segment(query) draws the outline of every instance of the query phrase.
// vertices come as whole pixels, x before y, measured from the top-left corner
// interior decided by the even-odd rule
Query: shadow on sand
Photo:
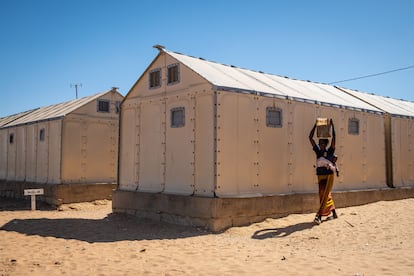
[[[36,235],[44,237],[52,237],[66,239],[73,239],[91,243],[98,242],[110,242],[130,240],[176,239],[209,234],[209,232],[202,229],[186,226],[175,225],[153,221],[146,219],[141,219],[130,215],[113,213],[102,219],[95,220],[91,219],[70,218],[58,219],[49,219],[45,218],[33,219],[13,219],[1,227],[0,231],[12,231],[27,235]]]
[[[0,211],[18,211],[31,210],[31,202],[30,197],[23,199],[8,198],[0,197],[1,203],[0,207]],[[56,209],[44,202],[37,200],[36,203],[36,210],[44,211],[48,211]]]
[[[251,238],[256,239],[278,238],[286,237],[287,236],[293,233],[298,231],[302,231],[306,229],[311,229],[311,228],[316,225],[312,222],[302,222],[304,223],[299,223],[294,225],[290,225],[282,228],[274,228],[262,229],[257,231],[253,234]]]

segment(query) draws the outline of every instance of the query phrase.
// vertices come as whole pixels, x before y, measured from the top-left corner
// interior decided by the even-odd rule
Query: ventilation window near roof
[[[109,113],[110,111],[110,101],[108,100],[98,100],[98,104],[97,109],[98,112],[104,112]]]
[[[352,135],[359,135],[359,119],[355,118],[350,118],[348,122],[348,133]]]
[[[41,130],[40,128],[39,135],[39,141],[44,141],[45,139],[45,130],[43,127]]]
[[[14,143],[14,133],[11,133],[9,136],[9,143],[12,144]]]
[[[274,107],[267,107],[266,110],[266,125],[267,127],[280,128],[282,127],[282,109]]]
[[[159,68],[155,69],[154,69],[149,72],[149,87],[150,89],[154,89],[160,87],[161,85],[161,69]]]
[[[168,80],[167,84],[170,85],[175,84],[179,82],[179,64],[172,64],[167,67],[168,71],[168,77],[167,75]]]
[[[171,127],[173,128],[177,128],[184,127],[185,125],[185,109],[186,108],[182,107],[171,108]]]

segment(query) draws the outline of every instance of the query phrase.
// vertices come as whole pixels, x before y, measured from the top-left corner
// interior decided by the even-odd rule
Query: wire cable
[[[395,72],[409,69],[414,68],[414,65],[406,67],[405,67],[388,71],[383,72],[374,74],[367,75],[365,76],[357,77],[349,79],[341,80],[342,81],[337,81],[329,83],[330,84],[334,84],[339,83],[356,80],[366,78],[382,75]]]

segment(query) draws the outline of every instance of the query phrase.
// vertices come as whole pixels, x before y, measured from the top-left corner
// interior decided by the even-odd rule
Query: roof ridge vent
[[[154,45],[153,48],[155,48],[159,50],[160,51],[164,51],[165,50],[165,46],[158,44]]]

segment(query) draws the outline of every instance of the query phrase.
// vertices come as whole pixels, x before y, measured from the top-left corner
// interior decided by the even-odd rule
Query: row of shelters
[[[113,212],[124,212],[159,220],[204,226],[217,231],[222,229],[289,213],[316,210],[317,202],[313,152],[308,140],[309,131],[318,117],[333,118],[337,135],[336,152],[341,173],[334,186],[340,205],[362,204],[386,196],[381,192],[398,186],[410,189],[394,189],[393,194],[398,197],[411,193],[414,185],[413,167],[414,103],[392,99],[319,83],[297,80],[221,64],[170,51],[158,46],[159,53],[127,94],[121,105],[118,187],[113,196]],[[350,191],[358,191],[357,196]]]
[[[216,231],[290,213],[315,211],[318,205],[317,188],[314,165],[315,158],[308,140],[309,132],[318,117],[333,118],[337,135],[336,151],[341,172],[334,185],[336,207],[368,203],[373,201],[414,196],[414,103],[380,96],[315,82],[297,80],[221,64],[159,48],[159,52],[124,98],[115,89],[80,99],[27,111],[0,119],[0,195],[22,195],[25,188],[45,188],[45,201],[55,205],[113,197],[113,212],[125,212],[162,221],[203,226]]]
[[[45,193],[44,200],[55,205],[66,203],[111,198],[113,190],[116,186],[118,150],[119,108],[123,97],[115,88],[109,91],[70,101],[43,107],[0,118],[0,193],[4,196],[22,197],[24,188],[44,188]]]

